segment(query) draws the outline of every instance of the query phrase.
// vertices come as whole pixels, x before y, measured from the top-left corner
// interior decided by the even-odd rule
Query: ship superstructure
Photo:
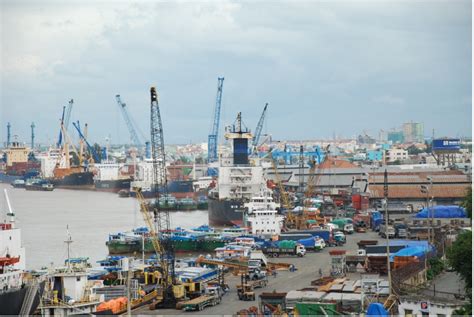
[[[232,142],[232,155],[228,156],[223,154],[219,157],[219,176],[217,182],[216,187],[209,192],[209,223],[217,225],[229,225],[242,224],[245,214],[245,203],[250,202],[252,197],[266,186],[266,182],[263,175],[263,169],[258,158],[250,162],[248,145],[252,138],[252,134],[243,125],[240,112],[233,127],[228,128],[224,138]]]

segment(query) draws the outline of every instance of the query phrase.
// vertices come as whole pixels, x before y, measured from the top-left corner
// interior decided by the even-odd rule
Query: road
[[[266,288],[255,290],[257,301],[240,301],[237,296],[236,285],[240,283],[240,277],[229,275],[226,276],[226,283],[230,285],[230,290],[223,298],[221,304],[213,307],[208,307],[202,312],[188,312],[180,314],[180,311],[173,309],[162,309],[158,311],[150,311],[147,306],[134,311],[134,314],[155,315],[169,315],[188,316],[191,314],[220,315],[232,315],[242,309],[258,305],[258,295],[264,292],[270,292],[274,290],[278,292],[285,292],[310,287],[310,282],[320,277],[318,271],[321,267],[324,275],[329,275],[330,271],[330,261],[329,250],[336,248],[326,248],[320,252],[309,252],[303,258],[293,257],[282,257],[278,258],[278,262],[286,262],[294,264],[298,270],[294,272],[284,271],[278,271],[276,278],[269,275],[268,280],[269,282]],[[381,240],[377,233],[370,231],[366,233],[355,233],[351,235],[347,235],[347,243],[342,247],[337,247],[337,249],[346,250],[353,255],[358,248],[357,242],[361,240],[374,239]],[[347,276],[350,278],[360,278],[360,273],[355,273]]]

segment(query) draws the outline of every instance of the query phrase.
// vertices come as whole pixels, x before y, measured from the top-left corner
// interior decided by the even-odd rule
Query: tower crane
[[[83,142],[85,142],[89,151],[91,156],[92,156],[94,162],[98,163],[100,162],[100,158],[99,156],[93,147],[91,146],[82,132],[80,128],[80,124],[78,120],[76,124],[76,122],[73,122],[73,126],[75,127],[78,132],[79,136]],[[87,129],[87,125],[86,123],[86,127]],[[82,160],[82,156],[80,159]]]
[[[255,152],[257,147],[259,143],[260,138],[263,127],[263,125],[267,109],[268,105],[268,103],[266,103],[260,118],[257,125],[252,142],[252,152]]]
[[[70,119],[73,106],[73,99],[71,99],[68,103],[68,105],[67,106],[63,106],[63,109],[61,121],[61,126],[67,131]],[[63,133],[61,128],[59,135],[57,146],[58,148],[62,145],[63,139]]]
[[[133,145],[138,148],[142,146],[143,143],[141,141],[137,133],[136,125],[129,114],[126,107],[126,103],[123,103],[119,94],[116,95],[116,100],[125,121],[130,134],[130,138],[132,142]]]
[[[214,115],[212,128],[211,132],[208,136],[208,162],[213,162],[217,161],[218,134],[219,130],[220,116],[222,96],[223,86],[224,77],[218,77],[218,83],[216,101]]]

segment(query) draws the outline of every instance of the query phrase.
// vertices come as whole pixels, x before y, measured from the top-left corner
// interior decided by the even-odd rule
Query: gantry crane
[[[263,127],[263,125],[267,109],[268,105],[268,103],[266,103],[260,118],[256,127],[252,142],[252,152],[253,154],[256,150],[259,143],[260,138]]]
[[[132,142],[132,143],[137,149],[141,147],[143,144],[140,140],[140,139],[137,133],[137,127],[132,118],[129,114],[127,110],[126,103],[123,103],[119,94],[116,95],[116,100],[125,121],[130,134],[130,138]]]
[[[219,128],[220,118],[221,106],[223,86],[224,77],[218,77],[218,83],[216,101],[213,120],[212,129],[208,137],[208,162],[214,162],[218,159],[217,155],[218,139]]]

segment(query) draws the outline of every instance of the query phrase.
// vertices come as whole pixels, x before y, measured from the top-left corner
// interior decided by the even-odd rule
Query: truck
[[[395,236],[395,228],[391,225],[385,226],[387,225],[381,225],[380,227],[380,231],[379,233],[381,237],[386,238],[388,235],[388,238],[394,238]]]
[[[397,238],[406,239],[408,236],[408,232],[407,227],[405,224],[401,223],[397,223],[394,225],[395,233],[395,237]]]
[[[343,230],[345,232],[343,233],[352,234],[354,231],[354,227],[352,221],[352,219],[348,218],[337,218],[330,222],[333,224],[337,225],[339,229]]]
[[[205,294],[207,295],[203,295],[182,303],[180,303],[180,307],[185,311],[201,311],[205,308],[209,306],[214,306],[220,303],[221,301],[221,297],[217,294]]]
[[[267,258],[264,253],[260,250],[252,250],[248,263],[249,267],[249,269],[262,268],[266,268],[268,263]]]
[[[304,246],[301,244],[297,244],[293,247],[271,246],[263,249],[263,252],[271,257],[278,257],[281,255],[295,255],[301,257],[302,257],[306,254],[306,250]]]
[[[280,240],[284,240],[286,236],[295,235],[304,235],[297,238],[291,238],[293,239],[288,238],[287,240],[297,240],[305,238],[310,237],[309,235],[313,236],[314,237],[318,236],[323,239],[324,239],[327,244],[330,241],[332,229],[309,229],[307,230],[294,230],[286,232],[285,233],[280,235]]]

